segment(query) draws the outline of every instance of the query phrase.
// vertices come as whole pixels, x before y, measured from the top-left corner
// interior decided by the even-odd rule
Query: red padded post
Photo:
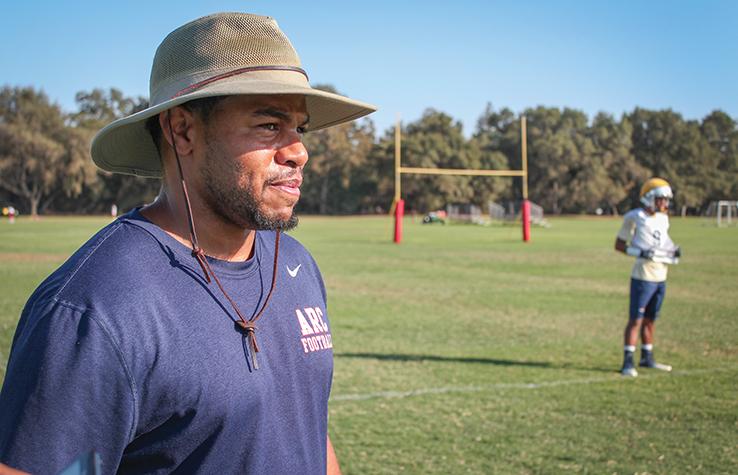
[[[530,203],[527,199],[523,200],[522,207],[522,219],[523,241],[527,243],[530,239]]]
[[[402,222],[404,214],[404,200],[398,200],[396,204],[395,211],[394,241],[397,244],[401,243],[402,237]]]

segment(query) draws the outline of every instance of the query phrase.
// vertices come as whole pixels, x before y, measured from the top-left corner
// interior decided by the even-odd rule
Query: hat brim
[[[92,159],[98,167],[109,172],[134,175],[144,177],[162,177],[161,162],[157,148],[145,125],[147,119],[173,107],[198,98],[229,95],[300,95],[305,97],[307,112],[310,116],[309,131],[317,130],[357,119],[375,111],[377,107],[339,95],[302,85],[266,80],[245,80],[241,77],[233,80],[219,81],[190,93],[173,98],[111,123],[99,131],[92,141],[91,150]]]

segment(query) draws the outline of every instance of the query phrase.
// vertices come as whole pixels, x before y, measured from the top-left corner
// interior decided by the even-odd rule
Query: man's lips
[[[293,177],[289,178],[286,178],[269,181],[269,185],[282,192],[299,197],[300,193],[300,187],[302,183],[302,177]]]

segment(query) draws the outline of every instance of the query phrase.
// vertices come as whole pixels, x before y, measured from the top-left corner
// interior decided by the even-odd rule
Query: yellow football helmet
[[[673,199],[673,194],[672,189],[667,181],[661,178],[653,177],[646,181],[643,185],[640,192],[640,201],[646,206],[652,209],[655,209],[655,198],[662,198]]]

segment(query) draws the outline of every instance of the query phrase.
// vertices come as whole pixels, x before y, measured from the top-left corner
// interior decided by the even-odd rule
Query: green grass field
[[[632,259],[611,250],[619,219],[554,218],[550,229],[533,228],[532,243],[522,244],[519,227],[427,226],[406,219],[404,243],[391,244],[391,221],[386,217],[304,218],[294,234],[314,253],[327,282],[336,366],[330,410],[331,435],[345,474],[438,473],[516,474],[559,473],[625,474],[738,473],[738,303],[734,295],[738,278],[738,228],[719,229],[699,219],[672,219],[672,236],[685,250],[682,264],[671,269],[665,305],[657,328],[656,357],[675,366],[672,374],[643,371],[638,379],[623,379],[617,372],[621,362],[623,329],[627,316],[628,282]],[[46,218],[39,222],[0,223],[0,365],[4,372],[11,340],[22,305],[38,283],[107,220],[100,218]]]

